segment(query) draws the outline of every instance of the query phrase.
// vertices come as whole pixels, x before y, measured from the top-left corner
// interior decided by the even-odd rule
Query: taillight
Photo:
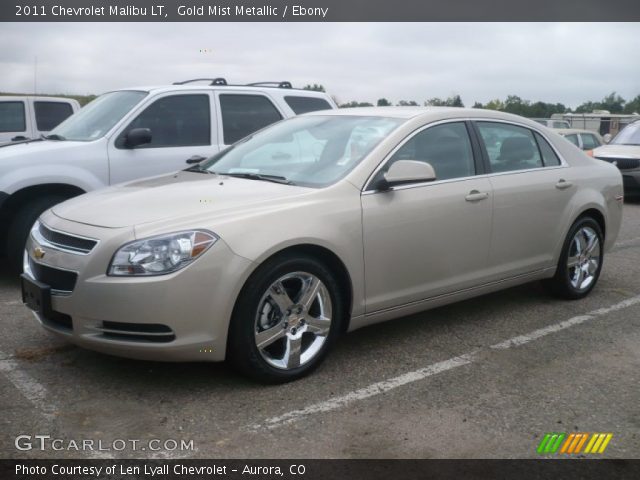
[[[593,157],[594,157],[593,150],[586,150],[585,152],[588,156]]]

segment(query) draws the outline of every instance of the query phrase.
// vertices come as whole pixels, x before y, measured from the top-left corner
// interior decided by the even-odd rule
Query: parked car
[[[597,159],[611,163],[618,167],[622,174],[624,185],[625,194],[631,197],[636,197],[640,196],[640,120],[628,125],[622,130],[607,144],[593,150],[593,156]]]
[[[261,131],[205,161],[180,172],[111,187],[67,201],[42,214],[30,234],[22,279],[23,297],[45,329],[79,346],[125,357],[171,361],[219,361],[226,358],[242,372],[268,382],[288,381],[307,374],[323,360],[339,333],[534,280],[544,280],[553,292],[567,299],[583,298],[596,286],[605,252],[613,246],[620,228],[622,209],[622,179],[616,167],[589,157],[535,122],[502,112],[455,108],[391,108],[346,109],[317,112],[286,120]]]
[[[107,93],[99,97],[53,130],[45,139],[0,147],[0,253],[4,252],[15,271],[22,268],[22,254],[29,230],[39,215],[54,204],[83,193],[109,185],[177,170],[188,164],[195,164],[271,123],[308,111],[336,108],[334,102],[326,93],[294,89],[289,82],[265,82],[248,85],[228,85],[224,78],[194,80],[168,86],[125,89]],[[207,85],[192,84],[202,80],[207,81]],[[289,155],[283,151],[272,154]]]
[[[566,129],[570,128],[569,122],[563,120],[559,120],[548,118],[550,119],[544,118],[533,118],[530,119],[536,122],[549,128],[558,129]]]
[[[564,137],[579,148],[585,151],[590,151],[604,144],[602,137],[597,133],[589,130],[577,129],[556,129],[554,132]]]
[[[75,112],[80,109],[79,103],[73,99],[57,97],[31,96],[0,96],[0,144],[26,140],[39,137],[46,134]]]

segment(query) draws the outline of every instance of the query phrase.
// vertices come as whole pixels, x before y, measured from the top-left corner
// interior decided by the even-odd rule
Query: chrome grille
[[[51,229],[42,223],[38,223],[31,232],[37,240],[44,245],[56,249],[70,253],[81,254],[85,255],[91,252],[93,248],[97,245],[98,241],[96,240],[61,232]]]
[[[603,157],[596,157],[597,159],[611,163],[615,164],[620,170],[634,169],[640,167],[640,159],[628,158]]]

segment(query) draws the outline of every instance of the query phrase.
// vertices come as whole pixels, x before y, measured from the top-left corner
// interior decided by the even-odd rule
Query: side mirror
[[[398,160],[391,165],[389,169],[382,177],[378,183],[377,188],[380,190],[387,190],[392,187],[397,185],[428,182],[436,180],[436,174],[433,168],[429,163],[412,160]]]
[[[612,135],[609,133],[608,133],[604,135],[603,138],[604,143],[606,144],[610,143],[611,139],[612,139]]]
[[[124,145],[128,148],[135,148],[141,145],[148,144],[152,141],[152,131],[148,128],[134,128],[127,133],[125,139]]]

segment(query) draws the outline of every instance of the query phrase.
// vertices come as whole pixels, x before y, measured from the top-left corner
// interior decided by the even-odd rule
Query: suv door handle
[[[186,160],[187,165],[188,164],[195,164],[200,162],[206,159],[206,157],[204,157],[197,155],[195,155]]]
[[[27,138],[26,136],[18,135],[20,136],[16,136],[12,138],[11,137],[11,141],[22,141],[27,140]]]
[[[483,200],[489,198],[489,193],[487,192],[478,192],[480,191],[474,189],[474,190],[470,191],[468,195],[464,199],[469,202],[474,202]]]
[[[555,187],[558,189],[563,190],[568,188],[572,186],[572,183],[567,181],[563,179],[561,179],[556,183]]]

